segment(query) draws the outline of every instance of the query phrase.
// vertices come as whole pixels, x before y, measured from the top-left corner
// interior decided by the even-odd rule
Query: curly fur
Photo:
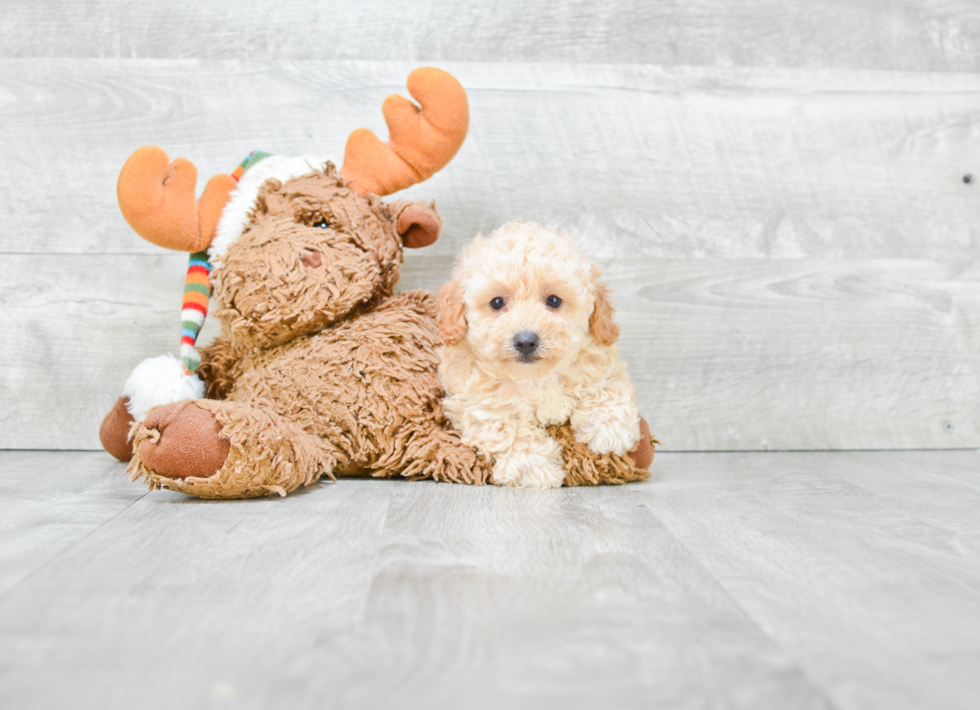
[[[243,498],[286,493],[326,476],[365,475],[482,484],[490,481],[490,460],[464,442],[445,414],[436,352],[455,322],[460,339],[466,335],[465,304],[447,288],[438,311],[435,296],[422,290],[393,295],[403,257],[403,244],[427,244],[436,238],[441,221],[433,205],[403,201],[387,203],[351,192],[330,163],[324,169],[283,182],[271,178],[263,186],[241,235],[216,259],[212,282],[223,334],[203,350],[200,370],[208,398],[171,406],[165,417],[155,415],[132,425],[131,478],[144,478],[151,488],[168,488],[203,498]],[[552,428],[552,436],[560,442],[567,485],[593,485],[646,478],[647,472],[633,467],[629,458],[616,453],[598,454],[576,441],[570,424]],[[227,451],[213,476],[196,475],[204,449]],[[202,418],[213,417],[208,426],[197,426]]]
[[[548,434],[559,444],[565,472],[564,486],[617,485],[650,478],[650,472],[646,469],[637,468],[629,455],[606,454],[598,455],[577,439],[570,425],[566,423],[560,426],[547,426]],[[658,443],[652,436],[650,440],[651,445]]]
[[[444,401],[446,413],[465,442],[493,461],[492,481],[499,485],[533,488],[558,487],[566,478],[561,446],[547,428],[569,421],[575,440],[599,455],[623,456],[640,441],[640,419],[633,388],[614,344],[619,333],[608,292],[598,280],[602,272],[579,252],[570,237],[545,227],[517,222],[503,226],[488,238],[478,236],[463,252],[450,282],[441,291],[439,324],[445,344],[440,351],[440,379],[447,395]],[[518,334],[534,334],[539,344],[530,357],[516,346]],[[548,305],[549,295],[561,298],[558,307]],[[504,305],[498,309],[490,304],[501,298]]]
[[[434,295],[420,290],[392,296],[404,256],[397,224],[407,231],[417,221],[436,231],[440,220],[432,205],[400,201],[385,205],[377,197],[363,197],[349,190],[332,166],[282,183],[272,179],[264,184],[243,233],[216,262],[213,279],[223,335],[202,351],[201,375],[213,400],[194,401],[220,423],[220,435],[230,441],[229,457],[212,477],[173,478],[162,475],[146,462],[154,441],[168,434],[134,424],[134,455],[130,467],[131,476],[145,478],[152,487],[167,487],[201,497],[236,498],[287,492],[327,476],[351,475],[394,476],[485,484],[490,467],[473,449],[464,445],[443,414],[435,351],[440,344]]]

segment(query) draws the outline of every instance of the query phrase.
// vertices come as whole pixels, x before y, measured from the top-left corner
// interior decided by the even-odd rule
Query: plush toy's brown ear
[[[416,202],[410,204],[401,211],[397,218],[396,225],[396,231],[401,236],[404,247],[415,248],[429,246],[437,240],[442,226],[442,220],[435,208],[434,202],[428,205],[422,202]]]
[[[448,346],[456,345],[461,342],[467,331],[467,323],[465,317],[465,309],[462,288],[458,281],[453,280],[445,284],[440,291],[438,302],[438,312],[437,321],[444,344]]]
[[[617,341],[620,331],[619,327],[614,321],[614,311],[607,288],[601,282],[595,281],[595,299],[593,312],[590,318],[590,330],[597,344],[608,346],[612,345]]]

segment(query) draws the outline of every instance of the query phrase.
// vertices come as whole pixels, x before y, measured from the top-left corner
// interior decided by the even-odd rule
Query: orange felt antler
[[[392,94],[385,100],[382,111],[389,129],[390,141],[383,144],[372,131],[364,128],[354,131],[348,138],[341,175],[349,182],[352,189],[361,194],[388,195],[426,179],[450,162],[461,146],[468,130],[469,114],[466,92],[455,78],[440,69],[425,67],[414,70],[407,79],[408,92],[419,102],[421,108],[402,96]]]
[[[195,197],[197,170],[191,162],[182,158],[171,162],[163,150],[156,147],[142,147],[132,154],[121,169],[117,184],[117,197],[122,214],[133,229],[147,241],[166,248],[193,253],[205,249],[212,241],[223,209],[237,183],[231,175],[217,174],[209,180],[199,201]]]

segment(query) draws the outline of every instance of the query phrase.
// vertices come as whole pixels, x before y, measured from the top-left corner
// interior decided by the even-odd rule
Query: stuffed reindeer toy
[[[431,67],[411,72],[407,89],[420,105],[393,94],[382,106],[391,139],[385,144],[365,128],[350,135],[340,171],[324,159],[251,154],[233,174],[212,176],[199,199],[195,199],[196,169],[186,159],[171,161],[160,148],[140,148],[127,160],[118,179],[118,199],[123,216],[140,236],[161,247],[190,252],[182,315],[181,359],[160,355],[136,366],[99,432],[106,451],[129,463],[130,478],[204,498],[243,498],[286,493],[326,476],[363,475],[483,484],[490,481],[491,464],[463,444],[443,414],[436,351],[441,344],[434,295],[420,290],[394,294],[405,247],[420,248],[436,241],[443,223],[433,203],[379,199],[430,177],[452,159],[465,139],[470,115],[465,91],[452,76]],[[568,447],[569,483],[621,482],[648,476],[630,457],[599,456],[573,444]],[[196,340],[211,300],[223,334],[198,351]]]

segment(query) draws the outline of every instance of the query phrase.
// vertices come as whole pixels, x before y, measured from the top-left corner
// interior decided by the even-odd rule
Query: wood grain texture
[[[0,598],[0,704],[13,707],[86,701],[101,708],[140,707],[201,707],[228,697],[241,707],[388,707],[396,697],[401,708],[522,707],[565,708],[657,706],[700,707],[727,701],[745,708],[829,708],[821,693],[788,658],[744,618],[744,614],[625,488],[537,493],[470,487],[347,480],[283,500],[237,501],[214,505],[170,493],[151,494]]]
[[[980,262],[968,265],[912,260],[805,261],[698,259],[632,265],[601,260],[623,328],[619,347],[636,385],[639,403],[653,430],[668,450],[977,447],[980,443]],[[176,350],[185,256],[170,254],[153,256],[6,256],[0,266],[2,305],[0,326],[8,335],[4,345],[8,366],[0,371],[0,446],[15,448],[99,448],[97,429],[132,368],[143,358]],[[423,257],[411,252],[399,288],[436,288],[449,278],[452,258]],[[205,339],[218,328],[209,318]]]
[[[109,0],[6,0],[0,26],[4,39],[0,55],[25,57],[352,59],[430,61],[507,61],[732,66],[772,66],[929,71],[976,71],[980,66],[980,10],[971,0],[920,0],[899,3],[877,0],[859,2],[754,0],[733,4],[724,0],[682,0],[586,2],[501,1],[470,3],[453,0],[353,3],[286,0],[272,4],[249,0],[219,0],[203,3],[186,0],[152,4]]]
[[[99,449],[98,428],[132,368],[145,357],[179,350],[180,301],[187,256],[173,253],[148,257],[38,256],[5,255],[0,263],[0,326],[10,335],[2,345],[5,366],[0,373],[0,433],[5,448]]]
[[[875,710],[933,707],[968,710],[975,706],[980,570],[978,451],[953,452],[661,454],[650,481],[629,486],[535,492],[436,484],[344,479],[282,498],[210,503],[129,483],[106,453],[0,453],[0,472],[16,471],[18,496],[2,501],[5,536],[23,549],[36,549],[37,512],[54,504],[60,524],[48,531],[43,547],[60,550],[0,594],[0,706],[13,708],[266,707],[555,708],[636,707]],[[91,504],[58,506],[68,490]],[[11,557],[1,556],[0,578],[7,578]],[[117,501],[96,512],[94,498]]]
[[[615,285],[620,318],[624,325],[622,354],[628,363],[645,413],[653,431],[670,448],[684,450],[922,448],[978,447],[980,434],[980,261],[970,264],[883,260],[819,261],[704,261],[654,262],[648,267],[609,266],[605,277]]]
[[[980,243],[977,214],[980,179],[964,185],[963,175],[980,172],[980,76],[972,74],[924,74],[801,70],[446,63],[468,89],[471,105],[471,134],[455,161],[430,181],[406,191],[405,196],[437,200],[451,230],[434,248],[434,254],[455,254],[469,237],[517,217],[552,224],[576,235],[596,256],[676,258],[976,258]],[[413,63],[0,59],[0,231],[0,253],[156,253],[156,248],[135,237],[118,212],[114,186],[122,163],[137,146],[153,143],[196,162],[203,177],[230,170],[254,148],[291,155],[318,153],[340,159],[347,134],[363,124],[384,135],[380,106],[386,94],[401,91]]]
[[[975,513],[980,502],[980,454],[974,450],[937,455],[925,453],[732,454],[716,457],[670,457],[670,472],[657,485],[631,488],[772,639],[807,670],[809,679],[826,691],[836,708],[874,708],[973,707],[980,696],[980,682],[975,672],[980,655],[980,530]]]
[[[355,707],[382,707],[393,697],[407,697],[420,706],[493,708],[698,707],[718,704],[828,708],[822,692],[740,618],[742,611],[718,590],[713,580],[690,563],[690,555],[635,501],[627,488],[595,490],[578,489],[528,496],[525,491],[437,486],[394,488],[359,637],[371,641],[349,657],[352,670],[343,699]],[[306,692],[321,697],[332,692],[332,679],[310,672]]]
[[[948,447],[980,445],[978,337],[978,183],[962,181],[966,173],[980,174],[980,78],[975,74],[821,69],[459,62],[445,64],[470,92],[473,128],[465,147],[447,169],[403,195],[437,200],[447,226],[437,245],[411,254],[404,286],[438,287],[448,276],[451,259],[471,237],[517,217],[568,230],[606,270],[625,326],[621,352],[631,365],[643,410],[666,446],[672,450]],[[117,211],[114,194],[118,168],[136,146],[153,142],[197,162],[202,176],[227,171],[252,149],[341,156],[344,138],[360,124],[385,133],[379,109],[385,95],[400,90],[414,62],[291,60],[0,59],[0,267],[5,369],[0,376],[2,447],[97,448],[97,425],[135,362],[173,348],[184,257],[163,253],[134,236]]]
[[[84,452],[0,451],[0,597],[42,567],[66,552],[74,545],[142,497],[146,491],[130,484],[120,465],[111,457]]]

